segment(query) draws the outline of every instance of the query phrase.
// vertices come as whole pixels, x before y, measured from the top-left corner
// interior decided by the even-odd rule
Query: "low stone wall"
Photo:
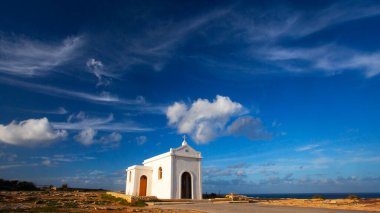
[[[231,194],[227,194],[225,197],[229,199],[231,199],[231,201],[247,201],[249,200],[247,196],[235,194],[233,193],[229,193]]]
[[[139,196],[127,195],[119,193],[113,192],[106,192],[106,194],[110,195],[115,197],[124,199],[131,203],[134,203],[138,201],[142,201],[146,202],[153,201],[158,201],[157,197],[155,196]]]

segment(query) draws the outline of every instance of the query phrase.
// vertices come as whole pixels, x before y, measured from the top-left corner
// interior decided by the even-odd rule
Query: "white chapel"
[[[150,158],[143,161],[143,165],[135,165],[128,167],[127,171],[126,186],[126,195],[143,196],[155,196],[162,199],[202,199],[202,185],[201,162],[202,158],[201,153],[195,150],[187,144],[186,139],[185,135],[181,146],[177,148],[171,148],[170,151]]]

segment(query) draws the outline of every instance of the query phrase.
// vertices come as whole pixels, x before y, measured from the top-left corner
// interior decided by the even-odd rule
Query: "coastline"
[[[380,198],[380,193],[378,192],[363,192],[355,193],[357,192],[352,192],[350,193],[278,193],[258,194],[260,193],[254,194],[241,194],[248,197],[255,198],[259,198],[278,199],[282,198],[301,199],[311,199],[313,196],[318,195],[322,196],[326,199],[342,199],[346,198],[351,195],[355,195],[359,197],[360,198]]]

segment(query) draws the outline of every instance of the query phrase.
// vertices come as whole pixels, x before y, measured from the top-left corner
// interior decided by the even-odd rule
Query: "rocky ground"
[[[262,204],[270,205],[291,206],[308,207],[338,209],[353,210],[376,211],[380,211],[380,198],[375,199],[328,199],[324,200],[320,199],[252,199],[251,202]]]
[[[210,212],[220,205],[213,204],[224,203],[228,204],[227,199],[215,200],[209,203],[201,202],[202,206],[211,205],[209,209],[197,208],[201,211],[191,210],[196,208],[197,204],[158,206],[145,207],[143,203],[138,203],[134,206],[122,199],[113,197],[103,192],[80,192],[76,191],[72,192],[66,191],[34,191],[30,192],[22,191],[18,191],[10,192],[0,191],[0,212],[95,212],[106,212],[110,211],[115,212],[149,212],[178,213],[208,211]],[[240,204],[244,205],[251,204],[246,208],[264,208],[254,204],[262,204],[276,206],[293,206],[304,207],[323,208],[351,210],[380,211],[380,199],[336,199],[332,200],[304,199],[256,199],[248,198],[249,202]],[[237,204],[231,204],[226,207],[232,207]],[[184,210],[178,210],[182,208]]]
[[[112,210],[114,212],[149,212],[176,213],[195,212],[197,211],[185,210],[178,210],[151,208],[144,207],[144,203],[137,203],[141,206],[132,206],[128,203],[119,199],[106,195],[105,192],[76,192],[54,191],[34,191],[30,192],[24,191],[16,191],[12,192],[0,191],[0,212],[26,212],[24,211],[33,212],[94,212],[92,211],[104,212]]]

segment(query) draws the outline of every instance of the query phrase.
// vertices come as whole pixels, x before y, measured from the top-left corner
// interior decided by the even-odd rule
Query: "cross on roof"
[[[182,143],[182,147],[183,146],[187,145],[186,137],[187,139],[186,135],[183,135],[183,139],[184,139]]]

